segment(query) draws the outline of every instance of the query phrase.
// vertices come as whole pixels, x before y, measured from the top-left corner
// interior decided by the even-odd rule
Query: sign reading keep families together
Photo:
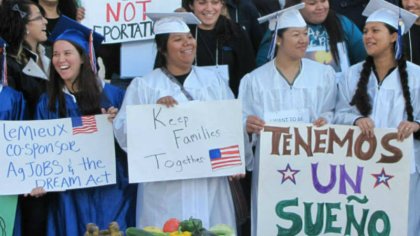
[[[180,0],[105,0],[83,0],[82,5],[86,10],[85,18],[82,23],[105,37],[104,43],[114,43],[153,39],[153,22],[145,16],[147,12],[171,12],[180,7]]]
[[[180,104],[173,108],[168,108],[162,105],[151,105],[129,106],[127,110],[128,155],[130,182],[146,182],[181,179],[223,176],[245,173],[244,144],[244,137],[243,133],[240,100],[227,100],[225,101],[203,102],[192,102]]]
[[[0,181],[3,185],[0,189],[0,195],[8,195],[29,193],[35,187],[42,187],[47,191],[60,191],[70,189],[92,187],[116,183],[115,162],[115,152],[112,125],[107,119],[107,115],[95,115],[97,116],[76,117],[72,118],[49,120],[17,121],[0,121]]]
[[[402,141],[397,141],[397,129],[376,129],[374,138],[368,138],[360,133],[359,128],[346,126],[327,126],[316,128],[311,125],[274,123],[266,125],[261,135],[260,155],[259,160],[257,235],[407,235],[409,183],[413,141],[412,137]]]

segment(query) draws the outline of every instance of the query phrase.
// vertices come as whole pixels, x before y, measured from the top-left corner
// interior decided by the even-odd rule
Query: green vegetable
[[[197,219],[190,217],[190,219],[189,220],[185,220],[180,223],[180,229],[183,231],[188,231],[193,233],[198,232],[203,228],[202,223],[203,222],[199,219]]]
[[[234,231],[229,225],[223,224],[219,224],[210,228],[209,230],[214,233],[218,236],[235,236]]]
[[[193,234],[193,236],[217,236],[216,234],[203,228],[201,230]]]
[[[130,227],[126,229],[126,236],[154,236],[154,234],[141,229],[139,229],[134,227]]]

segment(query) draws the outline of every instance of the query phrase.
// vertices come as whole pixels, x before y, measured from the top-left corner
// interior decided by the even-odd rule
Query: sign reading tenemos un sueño
[[[410,166],[412,162],[413,141],[411,137],[403,141],[397,141],[397,129],[375,129],[375,136],[370,138],[362,134],[358,127],[333,125],[316,128],[309,124],[293,124],[273,123],[266,125],[261,135],[259,159],[258,198],[257,235],[407,235],[408,209]]]

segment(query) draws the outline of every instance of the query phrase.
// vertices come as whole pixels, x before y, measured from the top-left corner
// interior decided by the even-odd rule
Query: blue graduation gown
[[[25,118],[26,110],[26,103],[23,97],[22,93],[18,92],[13,89],[9,87],[0,87],[0,120],[22,120]]]
[[[26,109],[26,103],[23,97],[22,93],[19,92],[9,87],[2,87],[0,84],[0,120],[22,120],[27,116]],[[19,206],[16,212],[16,216],[14,228],[14,235],[21,235],[21,229],[20,231],[21,223],[20,211]]]
[[[126,153],[120,149],[119,145],[116,145],[117,184],[92,188],[70,190],[63,192],[49,194],[53,195],[48,211],[47,230],[47,235],[59,235],[64,236],[83,235],[86,230],[86,224],[91,223],[97,224],[100,229],[105,229],[111,221],[117,221],[120,226],[120,229],[125,231],[126,227],[135,226],[136,185],[128,185],[128,177]],[[124,91],[107,83],[104,87],[101,102],[101,107],[106,109],[112,106],[120,108],[124,95]],[[40,97],[35,115],[37,119],[53,119],[58,118],[58,113],[48,111],[48,96],[45,94]],[[77,105],[71,95],[65,93],[65,100],[68,116],[73,117],[81,115]]]

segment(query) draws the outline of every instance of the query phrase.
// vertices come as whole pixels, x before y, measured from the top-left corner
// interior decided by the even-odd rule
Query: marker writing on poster
[[[178,149],[182,148],[181,144],[182,145],[194,144],[200,141],[204,141],[220,137],[222,133],[220,129],[209,129],[202,125],[197,129],[193,130],[188,126],[191,121],[189,116],[185,116],[167,117],[167,114],[161,114],[165,111],[160,107],[156,109],[154,107],[152,111],[154,128],[155,130],[164,128],[168,128],[172,129],[172,136],[173,134],[175,144]]]
[[[105,21],[111,25],[94,25],[93,28],[94,31],[99,33],[105,37],[105,42],[112,41],[123,40],[147,38],[151,37],[153,30],[151,21],[146,21],[147,4],[151,2],[151,0],[138,0],[134,1],[120,1],[115,4],[107,3],[105,7],[106,17]]]
[[[374,155],[378,145],[381,145],[385,151],[389,152],[392,155],[387,155],[383,153],[380,154],[380,159],[376,162],[381,163],[395,163],[401,160],[402,156],[402,151],[397,147],[392,145],[391,142],[397,140],[397,132],[389,133],[383,136],[381,140],[377,140],[377,137],[369,138],[361,133],[356,137],[354,134],[354,129],[349,129],[343,137],[339,137],[335,131],[335,128],[319,129],[315,129],[311,126],[306,127],[305,132],[298,128],[293,128],[293,134],[290,130],[290,127],[281,127],[265,126],[263,131],[272,133],[272,148],[271,155],[288,156],[300,155],[302,149],[309,158],[316,154],[326,153],[330,154],[334,153],[337,145],[347,150],[346,155],[348,157],[355,156],[359,159],[365,161],[370,160]],[[301,132],[304,132],[306,139],[305,141]],[[367,150],[366,150],[362,149],[363,146],[367,146]],[[295,145],[290,144],[293,140]]]
[[[157,170],[164,169],[173,169],[177,172],[181,172],[183,171],[185,167],[190,166],[199,165],[204,163],[204,157],[195,157],[192,155],[188,155],[183,158],[174,160],[168,158],[174,158],[172,157],[167,157],[166,153],[159,153],[157,154],[150,155],[148,156],[143,157],[147,159],[151,158],[150,159],[154,161],[155,165],[154,165]]]
[[[281,219],[288,221],[287,225],[291,225],[290,227],[286,227],[277,223],[278,235],[299,235],[303,230],[306,235],[337,234],[338,235],[389,235],[391,230],[391,222],[388,215],[385,211],[379,210],[373,211],[367,208],[363,208],[357,211],[363,214],[355,214],[355,205],[348,203],[343,207],[341,202],[320,202],[316,203],[312,202],[303,202],[303,206],[299,204],[299,198],[292,199],[279,201],[275,207],[276,215]],[[303,207],[304,215],[302,216],[296,213],[296,207]],[[345,211],[345,219],[339,219],[337,213],[340,211]],[[335,226],[334,224],[341,221],[346,223],[344,228]],[[363,204],[367,203],[367,201],[355,201],[358,203]],[[315,208],[317,212],[312,212]],[[316,219],[312,219],[314,215]],[[356,232],[352,232],[353,228]]]

